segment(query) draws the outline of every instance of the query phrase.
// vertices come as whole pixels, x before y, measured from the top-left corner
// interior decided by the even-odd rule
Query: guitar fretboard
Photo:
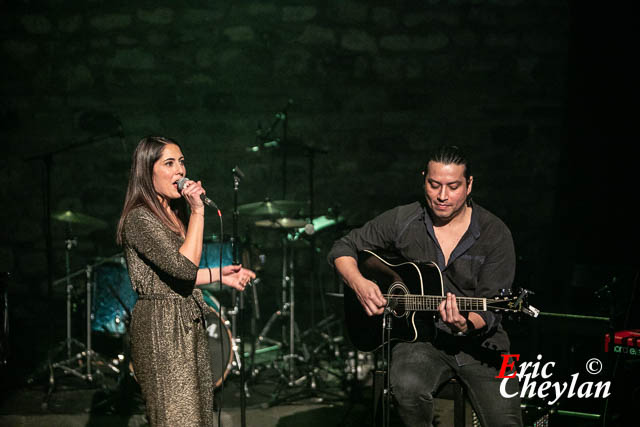
[[[440,303],[447,298],[442,296],[422,295],[412,295],[408,294],[402,295],[393,295],[385,294],[384,297],[388,300],[390,305],[395,305],[409,311],[437,311]],[[464,297],[456,297],[457,306],[459,311],[487,311],[486,298]]]

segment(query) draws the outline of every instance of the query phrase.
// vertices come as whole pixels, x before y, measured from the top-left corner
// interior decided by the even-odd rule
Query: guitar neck
[[[409,311],[438,311],[438,307],[442,301],[447,298],[443,296],[429,295],[414,295],[410,294],[400,295],[393,295],[387,294],[383,296],[388,300],[390,305],[397,305]],[[487,311],[487,305],[486,298],[466,297],[456,297],[457,306],[459,311]]]

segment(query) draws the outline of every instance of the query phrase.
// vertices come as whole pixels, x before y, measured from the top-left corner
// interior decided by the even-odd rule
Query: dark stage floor
[[[114,381],[97,381],[94,385],[73,376],[58,374],[55,379],[56,387],[47,400],[48,385],[46,378],[29,385],[24,385],[4,391],[0,407],[0,427],[60,426],[69,427],[93,426],[128,427],[147,426],[143,403],[134,380],[122,382],[120,388]],[[298,386],[287,387],[280,379],[280,372],[272,368],[267,368],[248,384],[245,409],[245,425],[249,427],[281,427],[374,426],[373,417],[372,390],[370,376],[353,384],[353,389],[337,383],[323,385],[313,389],[308,382]],[[232,373],[224,383],[223,389],[218,389],[217,399],[222,408],[220,419],[222,426],[242,426],[242,417],[240,403],[240,377]],[[453,401],[436,398],[434,426],[453,427],[454,412]],[[550,415],[546,423],[536,425],[596,427],[601,425],[597,421]],[[525,426],[534,426],[544,411],[527,409],[523,411]],[[475,426],[471,407],[467,401],[465,427]],[[389,427],[401,427],[402,424],[392,410]]]
[[[22,385],[5,391],[0,406],[0,426],[147,426],[143,404],[135,380],[124,380],[119,387],[113,378],[104,378],[91,385],[82,379],[59,372],[55,377],[55,388],[47,399],[48,379],[43,377],[31,384]],[[262,369],[257,377],[247,382],[248,394],[246,398],[245,421],[247,426],[308,426],[355,426],[372,425],[371,387],[366,380],[357,382],[354,389],[337,381],[330,383],[318,378],[317,388],[313,389],[310,382],[303,381],[301,385],[288,387],[281,379],[281,372],[272,367]],[[217,403],[223,407],[220,418],[223,426],[241,426],[240,389],[240,377],[232,372],[217,392]],[[443,401],[442,407],[443,411],[452,406]],[[401,426],[394,418],[392,426]]]
[[[0,426],[146,426],[144,407],[136,382],[127,368],[127,375],[118,375],[104,365],[123,351],[122,338],[116,339],[93,333],[93,348],[101,357],[96,367],[104,375],[97,375],[93,384],[58,369],[54,371],[55,388],[47,399],[49,376],[47,365],[42,363],[61,338],[59,333],[64,332],[64,324],[53,320],[48,323],[28,316],[22,323],[15,322],[13,330],[14,350],[9,369],[0,369]],[[357,370],[352,346],[344,341],[339,330],[319,329],[303,335],[305,346],[296,350],[307,354],[304,361],[296,365],[293,378],[297,380],[294,386],[287,385],[288,372],[281,348],[267,344],[257,352],[252,371],[247,380],[248,391],[245,414],[246,426],[266,427],[373,426],[373,356],[368,353],[359,353]],[[218,403],[222,410],[220,418],[223,426],[241,426],[240,376],[232,370],[217,393]],[[434,426],[453,426],[453,401],[436,398]],[[601,423],[597,421],[551,414],[548,425],[559,426],[599,427]],[[564,402],[562,408],[582,412],[601,412],[601,401],[591,402],[593,407],[585,406],[586,402]],[[527,409],[523,411],[526,426],[530,426],[550,409],[543,406],[539,409]],[[472,426],[472,410],[467,402],[466,425]],[[401,426],[396,414],[392,411],[391,427]],[[314,372],[314,382],[303,376],[310,372]],[[544,349],[554,348],[551,342],[546,342]],[[522,341],[521,334],[514,334],[515,339]],[[357,371],[358,382],[352,378]],[[523,348],[523,344],[519,341],[516,347]],[[41,368],[30,368],[39,364]]]

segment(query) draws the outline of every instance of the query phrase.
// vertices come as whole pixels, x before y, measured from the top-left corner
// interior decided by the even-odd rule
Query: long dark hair
[[[140,140],[133,154],[127,190],[123,209],[118,224],[116,235],[116,241],[118,245],[122,245],[123,241],[124,222],[130,211],[139,206],[145,206],[155,215],[171,230],[177,234],[181,235],[185,234],[185,226],[187,222],[187,207],[184,198],[169,201],[171,208],[181,223],[176,224],[163,207],[158,197],[153,184],[153,166],[159,160],[166,145],[171,144],[180,145],[174,140],[169,138],[156,136],[148,136]]]

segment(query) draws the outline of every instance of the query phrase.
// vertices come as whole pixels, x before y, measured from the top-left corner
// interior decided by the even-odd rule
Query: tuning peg
[[[540,313],[540,310],[530,305],[527,307],[523,307],[523,312],[528,315],[532,317],[537,318]]]
[[[501,289],[500,288],[499,295],[503,297],[508,297],[513,295],[512,289],[508,289],[505,288]]]

